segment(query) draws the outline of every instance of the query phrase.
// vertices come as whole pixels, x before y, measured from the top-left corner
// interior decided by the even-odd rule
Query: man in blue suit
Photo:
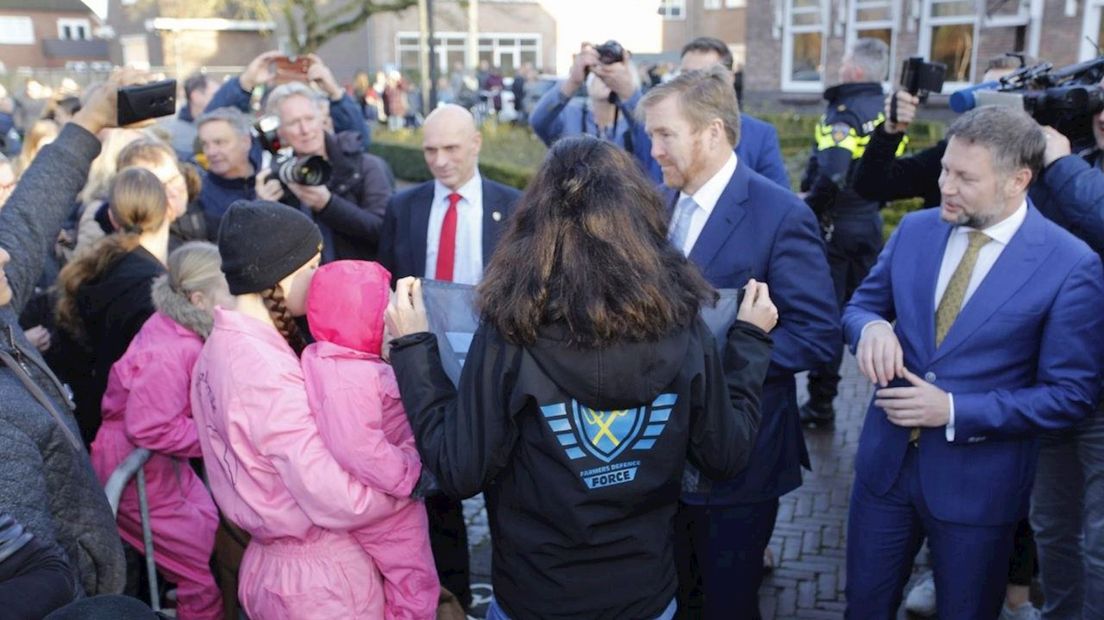
[[[733,480],[713,482],[709,491],[684,493],[676,523],[676,549],[679,556],[680,608],[692,618],[704,612],[706,618],[759,618],[758,591],[763,573],[763,555],[772,534],[780,496],[801,485],[801,466],[809,464],[798,416],[794,374],[830,360],[840,335],[838,314],[823,243],[813,214],[797,196],[751,170],[732,148],[739,141],[740,117],[733,90],[723,68],[715,66],[708,71],[689,71],[649,91],[640,102],[653,156],[661,167],[674,209],[670,231],[671,242],[682,249],[716,288],[739,288],[751,278],[768,283],[780,313],[779,325],[772,334],[774,350],[762,397],[762,422],[747,470]]]
[[[423,131],[423,150],[427,165],[435,178],[394,195],[389,201],[382,226],[379,259],[395,279],[412,276],[474,285],[478,283],[520,195],[516,189],[482,178],[477,167],[482,138],[469,111],[459,106],[450,104],[434,110],[425,120]],[[471,606],[470,571],[466,532],[461,503],[442,495],[434,495],[426,499],[431,545],[442,586],[455,595],[466,609]]]
[[[746,114],[740,114],[740,135],[735,150],[738,157],[748,168],[787,189],[791,188],[789,177],[781,154],[777,132],[772,125]],[[723,41],[710,37],[699,37],[686,44],[681,52],[680,71],[704,70],[719,64],[724,67],[726,78],[731,86],[734,82],[732,53]],[[642,95],[638,89],[635,93],[631,80],[620,67],[624,62],[611,65],[596,64],[591,70],[605,81],[616,92],[629,94],[622,97],[625,111],[630,114],[635,110]],[[651,178],[658,183],[664,180],[660,165],[651,155],[651,141],[640,121],[633,124],[632,152]]]
[[[1025,112],[1011,108],[983,107],[963,115],[950,127],[940,180],[943,207],[907,215],[844,311],[844,327],[864,375],[880,386],[868,411],[857,453],[849,522],[847,560],[848,618],[895,618],[914,555],[926,536],[931,553],[940,618],[996,618],[1001,609],[1015,523],[1026,514],[1042,431],[1069,427],[1092,412],[1100,384],[1104,297],[1104,274],[1099,257],[1084,243],[1045,218],[1026,199],[1027,188],[1043,164],[1045,134]]]

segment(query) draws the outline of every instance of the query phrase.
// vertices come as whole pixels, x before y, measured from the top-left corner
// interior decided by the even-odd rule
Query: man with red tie
[[[450,104],[439,107],[425,119],[423,130],[423,148],[425,159],[434,179],[408,189],[393,196],[388,204],[381,233],[379,259],[395,279],[412,276],[474,285],[478,283],[520,195],[517,190],[483,178],[477,168],[481,136],[470,113],[462,107]],[[458,597],[466,609],[471,603],[467,538],[460,501],[441,495],[427,497],[426,506],[430,524],[431,545],[442,585]]]

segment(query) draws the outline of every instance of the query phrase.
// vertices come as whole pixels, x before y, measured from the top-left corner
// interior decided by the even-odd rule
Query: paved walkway
[[[760,593],[760,606],[765,620],[802,619],[842,619],[845,603],[843,591],[846,578],[845,549],[847,510],[853,474],[853,464],[862,422],[873,388],[858,372],[853,357],[846,355],[841,371],[843,378],[836,403],[837,417],[835,429],[805,431],[813,472],[806,472],[802,487],[782,498],[774,536],[770,545],[776,559],[777,568],[766,578]],[[477,604],[472,614],[481,619],[484,609],[482,598],[489,597],[490,545],[481,497],[466,502]],[[799,376],[799,403],[805,399],[804,376]],[[899,618],[907,617],[902,611]]]

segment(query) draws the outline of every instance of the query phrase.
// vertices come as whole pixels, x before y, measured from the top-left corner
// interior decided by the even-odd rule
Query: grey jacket
[[[8,512],[38,538],[47,542],[57,542],[64,550],[86,594],[121,593],[126,578],[122,547],[108,502],[82,445],[67,393],[19,328],[18,315],[30,297],[49,250],[86,179],[90,164],[100,151],[100,142],[85,130],[69,122],[54,143],[44,148],[24,174],[0,214],[0,246],[12,256],[4,270],[14,294],[12,302],[0,308],[0,355],[14,358],[18,372],[0,363],[0,493],[0,512]],[[22,379],[29,379],[53,406],[53,413],[39,402]]]

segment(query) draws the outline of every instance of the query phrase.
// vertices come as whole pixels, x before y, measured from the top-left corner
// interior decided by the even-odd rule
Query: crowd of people
[[[492,67],[438,85],[443,103],[417,122],[430,180],[398,190],[388,161],[367,152],[375,123],[405,126],[416,109],[401,74],[358,75],[347,89],[316,55],[300,80],[282,80],[272,51],[220,84],[201,74],[184,80],[182,105],[174,117],[116,128],[117,88],[151,79],[126,68],[78,96],[56,97],[40,116],[0,130],[19,155],[0,161],[0,319],[8,326],[0,348],[0,442],[9,463],[0,482],[0,607],[12,618],[155,618],[126,566],[143,553],[147,525],[159,578],[172,584],[178,618],[463,618],[473,605],[463,499],[484,493],[492,540],[494,594],[486,618],[755,618],[779,504],[809,466],[804,427],[831,428],[845,345],[875,388],[859,442],[847,538],[847,618],[895,618],[918,551],[926,544],[933,569],[907,597],[910,610],[946,618],[1104,618],[1104,525],[1101,388],[1104,363],[1104,168],[1104,113],[1092,119],[1098,147],[1085,157],[1071,153],[1069,138],[1011,107],[981,107],[956,118],[939,144],[904,158],[905,132],[921,110],[913,94],[882,91],[890,53],[882,41],[860,38],[846,51],[797,192],[792,191],[774,126],[741,111],[734,59],[724,42],[701,37],[685,45],[677,73],[645,80],[628,53],[612,62],[584,44],[565,78],[541,93],[531,65],[512,82],[519,113],[550,150],[523,192],[482,176],[478,164],[483,137],[465,91],[485,92],[493,108],[506,85]],[[426,310],[423,279],[473,286],[478,322],[457,384],[448,377]],[[149,450],[142,490],[128,484],[113,515],[102,486],[137,449]],[[904,197],[923,197],[928,207],[906,216],[883,248],[881,206]],[[716,333],[700,314],[717,303],[719,288],[742,291],[729,327]],[[809,371],[809,400],[799,404],[795,375]],[[1042,585],[1042,611],[1029,601],[1035,575]],[[996,60],[986,79],[1013,70]]]

